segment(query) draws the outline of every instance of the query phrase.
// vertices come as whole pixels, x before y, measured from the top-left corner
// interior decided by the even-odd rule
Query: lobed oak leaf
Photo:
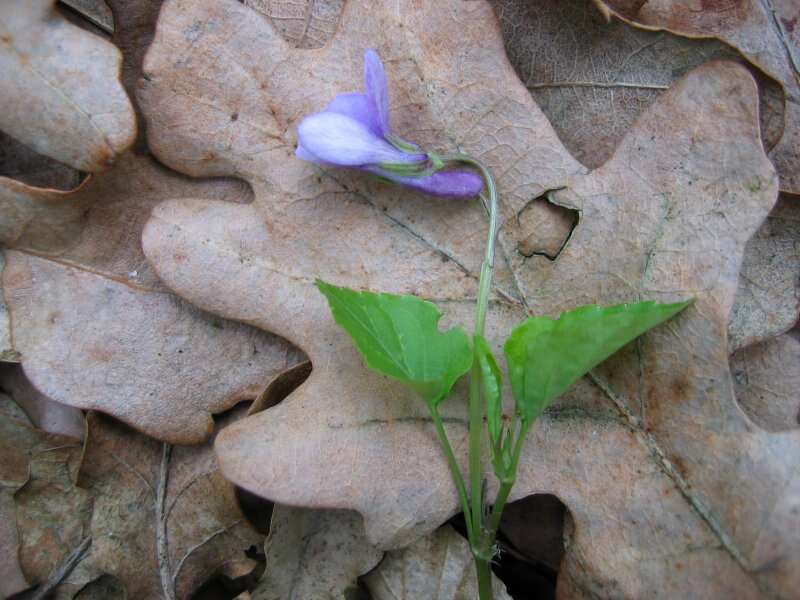
[[[795,194],[800,193],[800,34],[795,29],[800,13],[797,3],[792,0],[781,0],[765,3],[758,0],[741,0],[731,3],[711,3],[698,10],[695,3],[688,0],[660,0],[644,2],[630,2],[626,0],[594,0],[598,7],[609,17],[613,15],[635,25],[650,29],[665,30],[691,37],[715,37],[739,50],[750,62],[783,85],[786,98],[785,126],[782,137],[769,154],[781,177],[781,190]]]
[[[423,404],[401,387],[366,370],[345,334],[333,322],[313,283],[317,276],[338,285],[420,295],[441,304],[449,324],[469,322],[484,229],[474,206],[423,199],[358,176],[316,169],[293,158],[295,124],[339,92],[358,89],[363,49],[374,47],[386,61],[396,129],[435,150],[458,148],[481,159],[495,172],[504,206],[501,245],[505,260],[487,328],[494,348],[527,312],[552,315],[585,303],[611,304],[645,298],[666,302],[695,297],[697,302],[678,318],[628,347],[541,416],[523,455],[514,498],[549,492],[563,500],[576,525],[559,581],[562,597],[645,597],[659,594],[749,598],[766,592],[787,597],[797,588],[796,460],[799,438],[759,431],[737,407],[728,366],[727,328],[746,244],[775,204],[778,181],[760,143],[756,86],[746,69],[718,61],[693,70],[655,101],[631,129],[608,162],[589,174],[569,155],[504,58],[499,32],[486,2],[347,3],[336,34],[323,49],[293,51],[258,14],[233,1],[171,0],[163,7],[140,94],[153,151],[170,166],[192,175],[238,175],[252,184],[256,199],[248,206],[174,199],[157,206],[143,233],[145,253],[166,285],[202,308],[283,335],[307,352],[314,367],[310,378],[281,404],[229,426],[216,442],[222,471],[239,485],[279,502],[311,507],[353,509],[363,514],[368,539],[382,548],[400,547],[433,530],[457,509],[457,499]],[[556,261],[520,253],[514,219],[533,197],[554,189],[552,202],[579,212],[579,221]],[[466,448],[463,393],[441,406],[457,454]]]
[[[301,355],[284,341],[241,324],[228,322],[193,309],[168,292],[148,265],[141,250],[139,235],[152,207],[166,195],[200,195],[226,201],[241,201],[249,192],[241,182],[223,180],[199,182],[170,172],[149,158],[127,154],[112,171],[87,182],[80,190],[70,194],[69,205],[87,207],[74,219],[74,228],[55,245],[53,232],[25,235],[15,240],[17,250],[7,250],[3,282],[10,320],[10,338],[26,373],[38,390],[57,402],[80,408],[102,410],[160,439],[182,443],[199,443],[212,433],[211,413],[224,411],[243,398],[254,398],[274,374],[302,360]]]
[[[642,112],[673,83],[694,68],[712,60],[729,60],[747,65],[759,83],[760,121],[765,147],[771,150],[783,133],[784,101],[782,87],[748,63],[736,50],[716,39],[692,39],[662,31],[656,32],[631,26],[617,19],[608,21],[592,1],[580,0],[491,0],[501,25],[506,51],[520,78],[548,118],[571,153],[589,168],[599,167],[609,159],[616,147]]]
[[[0,4],[0,69],[5,74],[0,88],[3,110],[0,116],[0,128],[40,153],[83,171],[95,172],[107,169],[133,142],[136,132],[136,120],[130,101],[120,82],[121,53],[112,44],[70,23],[55,11],[55,0],[32,0],[22,3],[7,1]]]
[[[732,60],[747,65],[759,84],[759,115],[764,146],[769,151],[779,142],[784,130],[784,89],[745,60],[739,52],[716,39],[698,39],[632,27],[617,19],[606,21],[596,7],[585,0],[492,0],[503,32],[507,53],[518,74],[571,153],[589,168],[600,167],[609,157],[640,114],[675,81],[700,64],[716,59]],[[799,204],[787,196],[781,200],[747,246],[729,329],[731,351],[781,334],[792,327],[800,315],[800,261],[797,256],[798,218]],[[574,212],[557,206],[573,218],[561,219],[561,228],[552,227],[554,204],[540,197],[516,216],[520,229],[518,251],[527,256],[543,253],[553,258],[561,250],[575,223]],[[542,234],[553,232],[552,238]]]

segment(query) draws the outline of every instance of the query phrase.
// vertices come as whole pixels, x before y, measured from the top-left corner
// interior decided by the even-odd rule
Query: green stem
[[[491,600],[493,596],[492,587],[492,581],[490,564],[488,560],[480,559],[476,557],[475,561],[478,584],[479,592],[479,598],[482,600]]]
[[[509,471],[508,477],[502,481],[490,514],[486,531],[488,543],[493,543],[496,536],[504,508],[511,490],[515,482],[516,478],[518,464],[521,452],[529,426],[528,422],[523,419],[518,436],[515,441],[514,450],[512,456],[512,462]]]
[[[472,370],[470,376],[469,401],[469,471],[471,490],[472,512],[472,526],[477,535],[475,541],[479,543],[482,530],[483,507],[482,486],[483,473],[481,460],[482,456],[483,418],[484,413],[480,391],[480,368],[477,360],[474,356]]]
[[[476,563],[481,600],[492,600],[491,571],[484,551],[483,534],[484,501],[483,494],[482,442],[484,426],[484,408],[481,396],[480,379],[481,375],[477,355],[473,359],[470,381],[469,396],[469,472],[471,495],[471,525],[473,536],[470,540]],[[484,179],[488,194],[488,207],[484,204],[484,208],[488,211],[489,225],[484,258],[481,267],[476,310],[474,334],[483,336],[485,327],[493,270],[498,218],[498,204],[496,186],[493,178],[487,167],[477,160],[464,155],[441,157],[445,162],[467,164],[478,170]]]
[[[461,471],[443,426],[442,420],[437,408],[434,405],[431,409],[432,419],[441,445],[444,450],[452,477],[458,493],[467,527],[468,539],[472,542],[477,539],[473,530],[471,518],[471,510],[469,500]]]

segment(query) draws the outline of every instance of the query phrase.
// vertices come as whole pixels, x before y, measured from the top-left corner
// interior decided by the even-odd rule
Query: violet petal
[[[342,166],[350,166],[373,165],[381,163],[401,163],[420,162],[426,160],[426,154],[411,154],[400,151],[383,139],[377,136],[364,124],[340,113],[324,112],[312,115],[303,120],[298,127],[298,145],[321,161]]]
[[[395,175],[378,168],[367,168],[370,172],[410,188],[419,190],[432,195],[455,198],[469,198],[478,195],[483,187],[483,179],[476,173],[469,170],[450,170],[440,171],[425,177],[411,177]]]
[[[381,135],[385,136],[390,132],[389,115],[389,105],[388,92],[384,68],[382,63],[377,53],[371,49],[365,51],[364,60],[364,75],[366,94],[371,103],[381,129]]]
[[[346,93],[337,95],[331,103],[326,107],[326,112],[332,112],[342,114],[364,124],[378,137],[383,137],[384,134],[376,111],[374,110],[371,102],[367,95],[362,93]]]

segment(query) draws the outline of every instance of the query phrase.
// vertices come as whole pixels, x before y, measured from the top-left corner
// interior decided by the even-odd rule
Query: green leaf
[[[504,346],[512,389],[518,410],[528,422],[532,422],[546,407],[549,402],[563,393],[578,379],[619,349],[643,333],[678,313],[690,303],[660,304],[649,301],[633,304],[626,304],[604,307],[594,305],[584,306],[564,313],[556,320],[546,317],[531,317],[514,329]]]
[[[497,447],[501,438],[502,428],[502,406],[501,399],[502,377],[488,343],[482,336],[476,335],[474,339],[476,357],[480,368],[481,386],[486,401],[487,413],[487,424],[492,445]]]
[[[455,382],[471,368],[472,351],[467,334],[460,328],[453,328],[444,333],[439,331],[438,324],[441,314],[436,305],[411,295],[397,295],[354,290],[335,286],[317,279],[316,286],[327,299],[335,321],[350,335],[366,363],[373,370],[406,383],[433,406],[447,396]]]

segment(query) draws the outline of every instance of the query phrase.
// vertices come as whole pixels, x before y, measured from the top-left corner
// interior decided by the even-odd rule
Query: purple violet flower
[[[423,151],[420,147],[393,134],[389,122],[389,101],[384,68],[375,50],[366,50],[364,60],[365,93],[349,93],[337,95],[324,111],[305,118],[298,126],[297,157],[314,163],[361,169],[403,185],[434,195],[446,197],[472,197],[478,194],[483,186],[483,180],[478,174],[466,169],[446,169],[442,159],[435,154]]]

